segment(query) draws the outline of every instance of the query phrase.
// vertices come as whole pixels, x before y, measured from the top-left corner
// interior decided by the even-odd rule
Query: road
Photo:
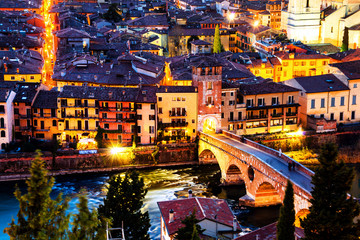
[[[226,143],[230,145],[243,151],[253,155],[279,172],[288,178],[297,185],[310,193],[312,189],[311,177],[301,172],[294,170],[289,171],[288,165],[285,161],[277,157],[267,153],[261,150],[240,142],[236,140],[222,134],[207,134],[218,140]]]

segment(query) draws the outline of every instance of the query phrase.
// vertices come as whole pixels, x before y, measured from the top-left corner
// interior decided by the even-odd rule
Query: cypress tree
[[[216,25],[214,38],[213,49],[213,53],[219,53],[221,52],[222,44],[221,46],[220,34],[219,25]]]
[[[336,162],[338,153],[337,148],[335,144],[327,144],[322,147],[319,158],[320,166],[315,170],[315,174],[312,178],[312,182],[313,186],[311,203],[310,212],[305,218],[300,220],[301,224],[305,232],[305,240],[327,240],[331,239],[342,240],[347,240],[358,239],[356,225],[354,222],[354,218],[359,215],[359,204],[346,194],[350,191],[354,175],[353,169],[346,166],[343,161]]]
[[[183,220],[181,221],[184,225],[184,227],[179,228],[177,232],[176,231],[176,235],[175,239],[178,240],[200,240],[200,238],[199,234],[203,233],[205,230],[200,228],[202,227],[199,224],[198,226],[199,221],[196,217],[195,212],[195,208],[192,213]]]
[[[292,183],[288,180],[283,203],[282,207],[280,209],[280,214],[279,219],[277,225],[277,240],[293,240],[295,239],[294,235],[295,229],[294,221],[295,222],[294,198],[294,192]]]
[[[348,27],[345,27],[344,31],[343,40],[341,48],[341,52],[348,51],[349,39],[349,34]]]
[[[60,193],[54,201],[50,197],[50,193],[54,184],[54,178],[47,176],[48,172],[45,167],[45,163],[41,158],[41,153],[37,150],[37,155],[32,162],[30,170],[31,176],[26,182],[27,188],[27,193],[22,196],[20,190],[17,186],[14,195],[19,202],[20,208],[17,215],[18,219],[16,224],[14,218],[7,228],[3,231],[8,234],[11,239],[34,239],[38,240],[45,239],[62,239],[66,236],[69,223],[69,216],[65,214],[68,207],[68,199],[63,200]]]
[[[150,239],[148,232],[150,225],[149,215],[147,211],[143,213],[140,211],[143,204],[143,200],[147,192],[145,188],[144,179],[139,177],[139,174],[135,171],[126,172],[124,177],[117,175],[113,176],[108,182],[108,192],[104,200],[104,204],[99,206],[99,215],[109,219],[111,219],[112,227],[117,228],[123,225],[126,239],[131,239],[136,240],[140,239],[145,240]],[[112,237],[120,237],[120,232],[114,232]]]
[[[109,7],[108,11],[103,15],[103,18],[109,21],[118,22],[122,20],[122,17],[121,12],[118,8],[118,7],[116,3],[112,3]]]

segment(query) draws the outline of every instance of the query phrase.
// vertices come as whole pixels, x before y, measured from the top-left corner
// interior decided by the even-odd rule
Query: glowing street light
[[[113,147],[110,149],[110,153],[113,155],[115,155],[125,152],[126,149],[122,147]]]
[[[230,22],[234,20],[235,18],[235,13],[232,12],[228,14],[228,18]]]
[[[260,21],[256,20],[253,25],[254,27],[258,27],[260,23],[258,22]]]

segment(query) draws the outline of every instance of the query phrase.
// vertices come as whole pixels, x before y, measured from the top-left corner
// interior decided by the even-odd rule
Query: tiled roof
[[[221,199],[217,199],[203,198],[194,197],[192,198],[180,199],[168,201],[158,202],[158,206],[160,210],[162,218],[163,218],[166,225],[167,230],[170,235],[174,234],[179,228],[183,226],[181,222],[184,218],[191,214],[195,208],[196,218],[201,221],[206,219],[226,225],[233,228],[233,222],[234,216],[228,205],[226,201]],[[169,212],[171,208],[174,212],[174,221],[169,224]],[[236,229],[241,229],[239,223]]]
[[[27,48],[34,48],[38,47],[39,48],[43,47],[44,41],[42,38],[39,39],[35,37],[28,36],[24,36],[20,34],[19,34],[15,36],[1,35],[0,33],[0,47],[7,48],[11,47],[20,48],[26,47]]]
[[[169,31],[169,36],[214,36],[215,32],[215,29],[205,29],[191,28],[187,28],[175,27],[170,30]],[[221,32],[220,35],[224,35],[229,34],[228,31],[223,32],[225,33]]]
[[[255,34],[257,34],[266,31],[271,30],[271,28],[267,26],[260,25],[255,27],[255,26],[248,24],[246,25],[241,25],[236,27],[235,29],[240,32],[245,33],[249,32]]]
[[[350,80],[355,79],[360,79],[360,60],[355,61],[345,62],[340,63],[330,64],[330,66],[335,67],[337,68],[347,76]]]
[[[252,84],[241,84],[239,89],[242,94],[246,95],[250,95],[265,94],[275,93],[292,92],[299,91],[301,90],[280,83],[270,82],[260,82],[262,83]]]
[[[40,90],[33,104],[33,108],[55,109],[57,108],[57,100],[59,93],[58,91],[50,91]]]
[[[300,54],[294,53],[294,59],[330,59],[330,57],[325,55],[319,54],[310,54],[298,53]],[[276,53],[275,55],[281,59],[283,60],[287,60],[290,59],[290,54],[292,54],[293,53],[282,52],[280,53]]]
[[[190,93],[197,92],[197,88],[192,86],[162,86],[158,88],[157,92],[162,93]]]
[[[39,84],[29,83],[19,83],[19,85],[17,89],[16,90],[16,95],[14,99],[14,102],[20,102],[31,103],[36,95],[37,89],[39,86]]]
[[[327,92],[336,91],[340,91],[349,90],[349,88],[340,80],[334,75],[332,74],[327,74],[325,75],[314,76],[306,77],[301,77],[295,78],[295,79],[307,93]]]
[[[142,17],[132,20],[128,21],[129,28],[130,27],[149,26],[168,26],[169,24],[167,20],[167,18],[165,14],[161,14],[163,15],[150,15]]]
[[[343,52],[338,52],[334,54],[328,55],[332,58],[339,61],[346,62],[358,60],[360,60],[360,48],[356,48],[358,49],[353,49]]]
[[[143,86],[137,90],[139,90],[137,97],[136,102],[141,103],[156,103],[157,101],[156,95],[157,89],[157,87],[155,86]]]
[[[264,240],[276,240],[276,234],[277,230],[276,225],[277,224],[276,222],[269,225],[263,227],[259,229],[249,233],[245,235],[234,239],[235,240],[257,240],[255,239]],[[295,228],[295,235],[298,239],[306,237],[303,229],[296,227]]]
[[[72,28],[64,28],[66,29],[62,29],[56,32],[56,36],[59,38],[91,38],[91,37],[87,32]]]
[[[8,98],[9,94],[11,90],[8,88],[0,88],[0,102],[6,102]]]

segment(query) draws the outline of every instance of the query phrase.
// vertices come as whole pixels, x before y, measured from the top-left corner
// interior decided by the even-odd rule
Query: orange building
[[[58,109],[57,102],[59,92],[55,91],[50,91],[40,90],[36,96],[33,102],[32,111],[33,131],[33,135],[36,139],[43,140],[49,140],[49,141],[58,139],[59,132],[58,130],[57,107]]]
[[[135,102],[139,89],[135,88],[103,88],[97,97],[99,101],[99,121],[100,127],[104,130],[103,137],[105,144],[118,144],[122,146],[129,146],[132,144],[134,137],[136,133],[136,115]]]

